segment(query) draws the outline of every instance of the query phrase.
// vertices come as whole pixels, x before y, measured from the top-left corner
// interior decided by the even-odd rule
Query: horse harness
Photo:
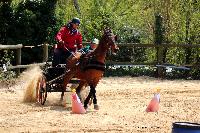
[[[80,58],[80,67],[82,71],[85,71],[91,69],[99,70],[104,72],[105,70],[105,63],[100,62],[92,58],[92,56],[90,57],[84,56]]]

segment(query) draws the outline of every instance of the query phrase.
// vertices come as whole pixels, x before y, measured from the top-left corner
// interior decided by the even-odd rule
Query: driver
[[[59,64],[64,64],[66,63],[66,59],[72,54],[83,47],[82,44],[82,35],[78,30],[78,28],[80,24],[80,19],[78,18],[73,18],[70,22],[63,26],[61,28],[55,37],[58,43],[58,44],[54,46],[54,52],[53,57],[52,66],[55,67]]]

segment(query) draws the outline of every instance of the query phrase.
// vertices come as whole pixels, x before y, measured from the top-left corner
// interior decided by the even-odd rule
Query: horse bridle
[[[106,28],[108,29],[104,29],[106,30],[104,31],[106,35],[108,40],[109,48],[112,48],[113,44],[115,47],[116,37],[111,30],[112,29]],[[115,54],[116,52],[116,51],[120,49],[118,48],[117,48],[113,50],[117,50],[115,51],[114,52]],[[113,52],[112,50],[111,51]]]

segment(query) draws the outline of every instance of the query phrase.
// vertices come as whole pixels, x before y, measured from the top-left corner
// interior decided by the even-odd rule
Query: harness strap
[[[104,63],[97,61],[92,60],[89,62],[90,63],[85,66],[87,67],[84,67],[83,71],[85,71],[89,69],[94,69],[99,70],[104,72],[105,70],[105,63]]]

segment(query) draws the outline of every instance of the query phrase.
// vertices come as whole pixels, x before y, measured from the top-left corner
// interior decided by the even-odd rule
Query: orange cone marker
[[[72,113],[81,114],[87,113],[86,112],[86,111],[83,106],[79,98],[74,90],[73,89],[72,97],[71,95],[72,101]]]
[[[157,88],[153,98],[152,99],[146,109],[146,112],[158,112],[159,108],[160,96],[159,91],[160,93],[160,88]]]

